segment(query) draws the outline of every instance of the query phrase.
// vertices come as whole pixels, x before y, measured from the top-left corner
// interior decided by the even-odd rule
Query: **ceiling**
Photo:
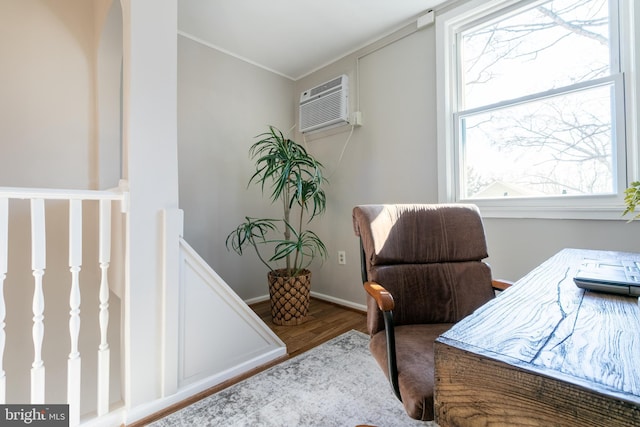
[[[232,55],[292,79],[296,80],[404,26],[445,0],[178,0],[178,29],[181,34],[204,43]]]

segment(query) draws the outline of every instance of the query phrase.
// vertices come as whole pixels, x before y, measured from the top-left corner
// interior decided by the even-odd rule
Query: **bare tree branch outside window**
[[[459,125],[464,161],[464,197],[533,197],[554,195],[606,194],[614,191],[614,178],[612,116],[613,85],[609,81],[589,87],[589,82],[611,75],[609,32],[609,6],[607,0],[553,0],[515,13],[496,22],[474,27],[460,35],[461,87],[462,111],[475,109],[475,113],[461,116]],[[534,95],[557,89],[556,94],[536,99]],[[577,84],[582,89],[563,92],[562,88]],[[503,105],[482,112],[482,106]],[[509,103],[522,97],[529,97],[523,102]]]

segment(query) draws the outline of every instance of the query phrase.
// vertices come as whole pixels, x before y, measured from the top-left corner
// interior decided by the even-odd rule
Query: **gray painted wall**
[[[315,292],[357,303],[365,302],[360,283],[358,243],[352,229],[351,208],[359,203],[386,203],[403,202],[432,203],[438,201],[437,194],[435,50],[436,44],[434,27],[428,27],[368,54],[367,49],[343,59],[296,82],[296,93],[342,72],[351,75],[352,95],[357,96],[356,87],[360,88],[360,105],[364,126],[355,130],[340,164],[332,177],[329,189],[329,207],[322,232],[333,258],[318,271],[313,284]],[[492,266],[495,277],[516,280],[562,248],[569,247],[630,251],[640,251],[640,222],[629,224],[624,221],[513,219],[484,218],[490,256],[488,261]],[[312,137],[309,145],[332,169],[348,133],[348,128],[339,133]],[[337,265],[337,250],[347,250],[347,265]],[[355,77],[358,67],[360,76],[359,86]]]
[[[244,300],[267,295],[267,270],[252,253],[241,257],[225,248],[225,238],[246,216],[275,217],[281,211],[265,204],[257,187],[247,187],[249,177],[254,173],[254,166],[248,155],[248,149],[256,141],[255,136],[268,130],[267,126],[271,124],[285,131],[294,124],[293,81],[237,59],[179,35],[178,42],[178,100],[179,190],[180,208],[184,210],[185,238],[189,243]]]
[[[351,111],[361,110],[364,125],[353,130],[347,126],[305,136],[295,133],[296,140],[303,144],[325,164],[330,183],[327,189],[328,211],[313,227],[327,245],[331,259],[314,266],[313,291],[340,301],[360,305],[365,301],[360,278],[358,242],[352,228],[351,209],[360,203],[434,203],[438,201],[437,186],[435,28],[431,26],[415,32],[409,27],[294,82],[282,78],[181,37],[179,41],[179,111],[180,203],[185,212],[185,234],[189,242],[244,299],[266,296],[265,268],[251,256],[239,257],[223,248],[226,235],[246,214],[257,215],[280,211],[264,208],[256,188],[246,189],[246,183],[253,170],[246,153],[252,138],[270,123],[286,129],[294,124],[300,92],[343,73],[349,75]],[[497,278],[516,280],[560,249],[568,247],[639,251],[640,223],[628,224],[624,221],[555,220],[485,218],[491,265]],[[338,250],[346,250],[347,265],[337,265]]]

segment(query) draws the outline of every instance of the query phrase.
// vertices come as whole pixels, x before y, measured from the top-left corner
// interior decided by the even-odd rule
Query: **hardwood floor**
[[[266,301],[252,305],[251,307],[282,341],[286,344],[289,357],[293,357],[352,329],[367,333],[366,326],[366,313],[348,308],[324,301],[312,298],[310,304],[308,317],[304,324],[296,326],[281,326],[272,324],[270,310],[270,302]]]
[[[312,298],[310,304],[308,318],[303,324],[296,326],[281,326],[273,324],[271,320],[270,305],[269,300],[251,305],[253,310],[287,346],[287,356],[264,366],[255,369],[241,376],[231,379],[169,407],[162,411],[128,425],[128,427],[141,427],[181,409],[266,369],[289,358],[294,357],[339,335],[352,329],[366,333],[366,313],[328,302]]]

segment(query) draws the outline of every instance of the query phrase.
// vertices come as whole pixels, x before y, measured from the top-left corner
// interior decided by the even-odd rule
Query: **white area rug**
[[[273,367],[151,424],[155,427],[194,426],[254,427],[262,426],[285,427],[354,427],[359,424],[368,424],[380,427],[410,426],[437,427],[435,423],[415,421],[407,416],[402,405],[395,397],[386,378],[368,351],[368,335],[352,330],[322,345]]]

